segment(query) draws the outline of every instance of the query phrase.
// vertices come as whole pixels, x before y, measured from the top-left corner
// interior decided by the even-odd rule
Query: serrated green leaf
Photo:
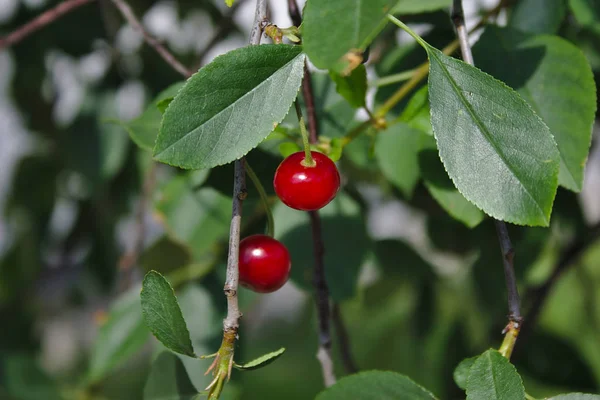
[[[332,400],[349,399],[372,400],[436,400],[435,396],[406,376],[394,372],[384,371],[368,371],[348,376],[341,379],[335,384],[322,392],[317,396],[315,400]]]
[[[515,89],[532,107],[548,126],[558,146],[560,157],[559,184],[567,189],[578,192],[582,189],[584,168],[589,151],[596,108],[596,91],[592,71],[583,53],[577,48],[565,40],[554,36],[534,36],[511,29],[488,26],[473,50],[476,62],[481,68]],[[493,52],[488,46],[493,45]]]
[[[448,214],[468,227],[473,228],[483,221],[484,215],[482,211],[466,199],[456,188],[450,179],[441,162],[433,139],[429,136],[421,136],[421,150],[419,153],[418,158],[420,173],[423,178],[425,186],[431,195],[437,202]]]
[[[553,34],[557,32],[562,22],[566,15],[566,0],[521,0],[515,4],[511,11],[508,26],[524,32],[528,32],[538,34]],[[500,41],[496,44],[502,44]]]
[[[241,365],[234,365],[237,369],[244,370],[251,370],[261,368],[271,363],[284,354],[286,348],[280,348],[280,349],[263,355],[251,361]]]
[[[600,395],[591,394],[577,393],[570,393],[568,394],[563,394],[549,398],[547,399],[550,400],[600,400]]]
[[[344,76],[334,71],[330,71],[330,75],[336,86],[336,91],[347,100],[350,105],[356,108],[365,107],[366,103],[367,79],[366,70],[363,64],[361,64],[348,75]]]
[[[477,358],[470,370],[466,388],[467,400],[478,400],[482,399],[491,400],[525,400],[525,392],[521,378],[512,364],[496,350],[490,349]]]
[[[190,400],[199,398],[198,392],[192,383],[181,360],[176,355],[164,351],[158,355],[152,365],[144,390],[143,400]]]
[[[441,159],[449,176],[463,196],[494,218],[521,225],[548,226],[558,182],[559,152],[548,128],[525,101],[513,90],[491,76],[463,62],[445,55],[438,50],[424,44],[430,60],[429,95],[433,128]]]
[[[398,3],[398,5],[393,9],[392,14],[415,14],[425,12],[429,12],[444,8],[449,8],[451,5],[451,0],[403,0]]]
[[[338,193],[337,197],[329,204],[319,211],[321,218],[323,241],[328,244],[324,257],[326,267],[326,278],[329,286],[332,299],[339,301],[352,298],[356,291],[358,275],[370,248],[370,242],[360,206],[351,198],[343,193]],[[313,255],[308,249],[312,249],[312,245],[310,222],[307,213],[291,209],[282,204],[278,204],[273,210],[276,226],[276,238],[286,245],[290,253],[294,265],[291,270],[291,279],[302,288],[312,291],[312,277]],[[341,241],[335,239],[343,236],[345,240]]]
[[[342,60],[347,53],[356,51],[360,52],[364,51],[375,37],[383,28],[386,22],[386,15],[399,0],[330,0],[326,1],[308,0],[304,9],[303,18],[301,29],[304,50],[313,64],[322,69],[333,69],[340,73],[348,67],[348,60]]]
[[[150,271],[146,275],[143,281],[141,296],[142,312],[145,324],[159,341],[166,347],[174,352],[192,357],[196,357],[191,341],[188,329],[175,295],[173,289],[166,279],[156,271]]]
[[[188,169],[203,169],[225,164],[243,156],[265,139],[278,123],[282,121],[296,97],[302,80],[304,68],[304,57],[299,46],[277,45],[262,45],[240,48],[218,57],[189,78],[165,112],[153,154],[158,161]]]
[[[162,115],[159,106],[165,99],[169,99],[176,95],[185,82],[179,82],[170,86],[159,94],[145,110],[140,116],[128,122],[122,124],[135,144],[145,150],[152,151],[159,131]]]
[[[384,176],[395,186],[402,192],[405,197],[410,198],[417,183],[420,176],[418,160],[418,154],[420,147],[420,131],[412,128],[405,124],[395,124],[383,131],[378,133],[376,137],[375,148],[375,157]]]
[[[87,381],[93,383],[100,380],[138,351],[149,340],[149,334],[144,324],[139,297],[139,287],[129,291],[119,298],[111,308],[106,320],[101,326],[97,337],[93,345]]]
[[[467,358],[461,361],[455,369],[453,373],[453,378],[458,387],[466,391],[468,379],[470,372],[471,368],[475,362],[480,356],[474,356],[476,357]]]

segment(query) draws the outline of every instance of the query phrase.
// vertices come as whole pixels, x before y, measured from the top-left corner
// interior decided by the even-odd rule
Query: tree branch
[[[125,0],[112,0],[112,1],[130,25],[136,30],[142,34],[144,39],[171,67],[184,76],[187,77],[191,76],[193,72],[189,70],[182,64],[156,39],[147,32],[133,12],[130,6],[126,2]]]
[[[347,373],[352,374],[358,372],[358,368],[350,350],[351,347],[348,333],[343,320],[339,304],[334,302],[332,310],[332,318],[337,335],[337,339],[339,344],[342,361]]]
[[[505,333],[505,339],[501,348],[503,354],[509,359],[521,327],[522,319],[520,308],[520,302],[514,269],[514,250],[508,232],[506,224],[502,221],[494,220],[502,254],[505,279],[507,290],[507,294],[509,314],[509,322],[503,333]],[[474,66],[474,62],[468,38],[468,32],[465,25],[462,0],[453,0],[453,4],[451,16],[453,22],[456,29],[463,60],[467,63]]]
[[[309,211],[313,244],[314,259],[313,282],[315,290],[315,300],[317,309],[319,332],[319,349],[317,353],[317,358],[321,365],[324,381],[326,387],[333,385],[336,381],[331,351],[332,344],[330,324],[331,318],[331,309],[329,297],[329,290],[325,275],[325,268],[323,256],[325,251],[322,237],[321,220],[318,211]],[[318,123],[315,109],[311,75],[305,62],[304,69],[305,74],[302,83],[302,91],[307,113],[307,118],[310,143],[318,143]],[[289,14],[295,26],[299,26],[302,21],[300,10],[295,0],[288,0]],[[341,351],[350,354],[349,347]]]
[[[0,38],[0,50],[16,44],[28,36],[49,24],[55,21],[62,16],[79,7],[94,1],[95,0],[66,0],[55,7],[43,13],[29,22],[2,38]]]

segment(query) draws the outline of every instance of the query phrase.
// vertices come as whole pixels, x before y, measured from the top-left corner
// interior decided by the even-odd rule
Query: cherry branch
[[[510,358],[513,349],[521,327],[522,319],[520,308],[520,302],[514,269],[514,250],[508,232],[506,224],[502,221],[494,220],[502,254],[505,279],[507,290],[507,294],[509,314],[509,322],[503,333],[505,333],[505,338],[500,350],[505,357]],[[467,63],[473,66],[475,65],[468,38],[468,32],[465,25],[462,0],[453,0],[453,5],[451,15],[452,20],[456,30],[463,60]]]
[[[147,32],[129,5],[125,0],[111,0],[115,5],[130,25],[142,35],[147,44],[154,48],[157,53],[175,70],[185,77],[191,76],[193,72],[189,70],[175,58],[173,54],[168,51],[159,41]]]
[[[93,2],[95,0],[66,0],[55,7],[43,13],[29,22],[2,38],[0,38],[0,50],[11,46],[19,42],[28,36],[55,21],[64,15],[83,5]]]
[[[317,309],[319,332],[319,348],[316,356],[321,365],[325,387],[333,385],[336,381],[332,356],[332,344],[330,323],[331,319],[331,310],[329,290],[325,275],[324,254],[325,249],[322,237],[321,219],[318,211],[309,211],[310,218],[314,257],[313,284],[315,291],[315,300]],[[316,115],[311,75],[305,62],[304,69],[304,77],[302,83],[302,91],[306,109],[310,144],[318,143],[318,123]],[[289,13],[294,25],[299,26],[302,21],[300,10],[295,0],[288,0]],[[348,347],[342,352],[350,352]]]

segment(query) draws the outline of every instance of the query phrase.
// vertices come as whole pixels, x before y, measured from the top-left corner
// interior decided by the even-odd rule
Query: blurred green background
[[[225,246],[229,228],[232,166],[190,173],[151,163],[150,153],[134,145],[127,132],[158,128],[135,125],[143,112],[158,113],[151,101],[164,89],[182,80],[121,17],[109,0],[100,0],[81,7],[0,54],[0,363],[0,400],[51,399],[159,399],[161,390],[153,377],[174,373],[174,356],[157,355],[164,350],[142,325],[139,302],[139,284],[146,269],[163,271],[175,287],[198,354],[213,353],[218,347],[226,304],[223,294]],[[420,183],[412,196],[405,196],[384,178],[372,155],[372,138],[366,134],[346,149],[339,166],[346,179],[345,191],[322,212],[329,283],[335,306],[345,324],[354,361],[359,370],[382,369],[405,373],[444,400],[465,397],[452,380],[453,368],[463,359],[500,345],[507,312],[501,258],[493,223],[488,218],[472,230],[449,216]],[[524,311],[533,309],[541,287],[559,264],[566,270],[553,284],[535,324],[526,325],[513,357],[529,394],[538,397],[571,391],[600,392],[600,244],[597,226],[600,216],[600,148],[595,141],[590,152],[584,190],[578,195],[559,188],[550,229],[510,226]],[[316,359],[317,331],[311,288],[312,247],[307,216],[275,204],[276,236],[289,246],[293,259],[292,281],[276,293],[260,296],[242,289],[240,297],[244,313],[237,356],[241,362],[285,346],[285,355],[263,370],[234,374],[226,392],[226,399],[310,399],[323,388],[320,367]],[[222,53],[245,45],[253,18],[254,2],[246,0],[229,10],[220,0],[129,1],[148,31],[162,41],[186,65],[197,69]],[[425,60],[412,41],[389,26],[374,45],[367,69],[370,80],[407,70]],[[360,116],[338,96],[328,75],[316,72],[313,78],[322,134],[334,137],[347,131]],[[592,66],[597,83],[600,71],[600,32],[566,7],[562,20],[552,29],[581,48]],[[0,34],[5,35],[58,2],[52,0],[0,0]],[[409,16],[406,20],[436,46],[443,47],[455,37],[446,10]],[[273,196],[271,179],[280,158],[275,137],[250,154],[249,160]],[[264,231],[265,215],[252,187],[245,206],[244,235]],[[210,361],[181,360],[195,388],[202,389],[211,380],[203,375]],[[271,21],[282,27],[291,25],[285,1],[271,1]],[[470,27],[496,1],[464,2]],[[370,90],[369,102],[379,104],[398,86]],[[333,328],[337,375],[347,374],[338,349],[338,330]],[[503,10],[498,22],[503,25],[510,14]],[[294,130],[292,118],[281,126]]]

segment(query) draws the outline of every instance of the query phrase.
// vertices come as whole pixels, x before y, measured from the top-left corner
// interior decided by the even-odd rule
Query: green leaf
[[[144,389],[143,400],[191,400],[196,398],[200,398],[196,389],[192,383],[181,360],[174,354],[164,351],[159,354],[153,363]]]
[[[476,357],[467,358],[461,361],[455,369],[453,374],[453,378],[458,387],[466,391],[468,379],[470,372],[471,368],[475,362],[480,356],[474,356]]]
[[[191,250],[188,246],[165,234],[151,244],[140,256],[139,261],[140,266],[146,271],[155,270],[163,274],[186,265],[192,262]]]
[[[554,36],[536,36],[522,33],[512,29],[489,26],[474,47],[474,56],[478,66],[518,91],[544,121],[550,129],[558,146],[560,157],[559,184],[570,190],[578,192],[582,189],[584,167],[586,162],[591,142],[591,137],[596,108],[596,89],[591,69],[583,53],[576,47],[565,40]]]
[[[165,112],[153,154],[156,160],[187,169],[203,169],[226,164],[245,155],[267,137],[277,123],[282,121],[296,97],[303,77],[304,57],[299,46],[277,45],[263,45],[239,48],[217,58],[190,77]]]
[[[525,400],[525,392],[521,378],[512,364],[496,350],[490,349],[477,358],[471,367],[466,390],[467,396],[467,400],[478,400],[482,399],[491,400]]]
[[[279,145],[279,151],[282,157],[286,158],[292,154],[297,153],[295,152],[301,151],[301,147],[296,143],[292,142],[284,142]]]
[[[170,86],[159,94],[145,110],[140,116],[128,122],[122,123],[122,125],[126,130],[133,141],[141,148],[145,150],[152,151],[158,134],[162,117],[162,113],[159,107],[164,101],[174,97],[184,84],[183,82],[179,82]]]
[[[333,71],[330,72],[330,76],[335,83],[337,92],[348,101],[349,104],[356,108],[365,107],[366,103],[367,79],[366,70],[363,64],[361,64],[348,75],[344,76]]]
[[[405,197],[410,198],[417,183],[420,177],[418,159],[418,154],[420,147],[420,131],[412,128],[405,124],[395,124],[383,131],[378,133],[376,137],[375,148],[375,157],[384,176],[388,180],[402,192]]]
[[[281,348],[273,352],[268,353],[251,361],[241,365],[234,365],[237,369],[244,370],[251,370],[261,368],[271,363],[284,354],[286,348]]]
[[[386,21],[386,15],[399,0],[330,0],[326,1],[308,0],[304,9],[303,18],[301,29],[304,49],[311,62],[317,67],[323,69],[333,69],[340,73],[348,67],[348,61],[342,58],[349,53],[365,51],[368,46],[385,25]],[[358,66],[359,62],[353,66]]]
[[[192,357],[196,357],[193,348],[187,326],[172,288],[165,278],[157,272],[151,270],[144,278],[141,295],[142,312],[145,324],[159,341],[166,347],[174,352]]]
[[[436,201],[448,214],[468,227],[473,228],[483,221],[484,215],[482,211],[466,199],[456,188],[450,179],[441,162],[437,151],[433,142],[433,138],[421,136],[422,142],[422,149],[418,155],[420,171],[427,189],[431,195]]]
[[[597,34],[600,34],[600,0],[569,0],[569,6],[579,24],[592,30]]]
[[[41,399],[48,400],[62,400],[62,397],[56,384],[37,364],[32,357],[24,355],[10,355],[3,358],[3,383],[5,383],[8,393],[18,400],[37,400]]]
[[[422,88],[415,92],[402,112],[398,120],[405,123],[411,127],[419,130],[433,137],[433,130],[431,124],[428,90],[428,86],[423,86]]]
[[[162,216],[167,233],[176,241],[185,243],[190,250],[195,261],[204,261],[208,252],[212,251],[216,241],[226,236],[229,231],[229,226],[231,215],[231,199],[211,188],[193,189],[191,178],[184,176],[177,176],[169,181],[165,187],[161,189],[160,198],[156,206],[157,210]]]
[[[547,399],[550,400],[600,400],[600,395],[591,394],[577,393],[570,393],[568,394],[563,394],[549,398]]]
[[[513,90],[489,75],[463,62],[448,56],[428,45],[424,45],[430,58],[429,91],[433,131],[436,138],[441,159],[450,177],[463,196],[494,218],[521,225],[548,226],[557,187],[559,160],[559,154],[549,129],[524,100]]]
[[[116,301],[110,310],[107,319],[100,328],[98,335],[93,345],[87,381],[91,383],[96,383],[137,352],[149,340],[149,334],[144,324],[139,297],[139,287],[129,291]]]
[[[557,32],[566,15],[566,0],[519,0],[511,10],[508,26],[524,32],[528,32],[536,34],[553,34]],[[496,44],[502,44],[500,41]]]
[[[425,12],[429,12],[444,8],[449,8],[451,5],[451,0],[401,0],[397,6],[393,8],[392,14],[415,14]]]
[[[169,98],[165,98],[156,103],[156,106],[158,110],[159,110],[161,114],[165,114],[164,113],[172,101],[173,101],[174,97],[167,97]]]
[[[435,396],[422,387],[405,376],[394,372],[384,371],[367,371],[348,376],[341,379],[335,384],[322,392],[317,396],[315,400],[330,400],[349,399],[372,400],[435,400]]]
[[[324,257],[326,268],[326,278],[329,285],[332,300],[339,301],[352,298],[355,294],[358,275],[370,248],[370,243],[360,206],[351,198],[343,193],[338,193],[337,197],[328,205],[319,211],[321,217],[323,240],[328,245]],[[276,224],[276,237],[285,244],[289,251],[292,259],[291,279],[302,288],[312,291],[312,270],[314,261],[312,251],[311,229],[307,213],[292,209],[282,204],[278,204],[273,211]],[[337,240],[342,236],[345,240]]]

